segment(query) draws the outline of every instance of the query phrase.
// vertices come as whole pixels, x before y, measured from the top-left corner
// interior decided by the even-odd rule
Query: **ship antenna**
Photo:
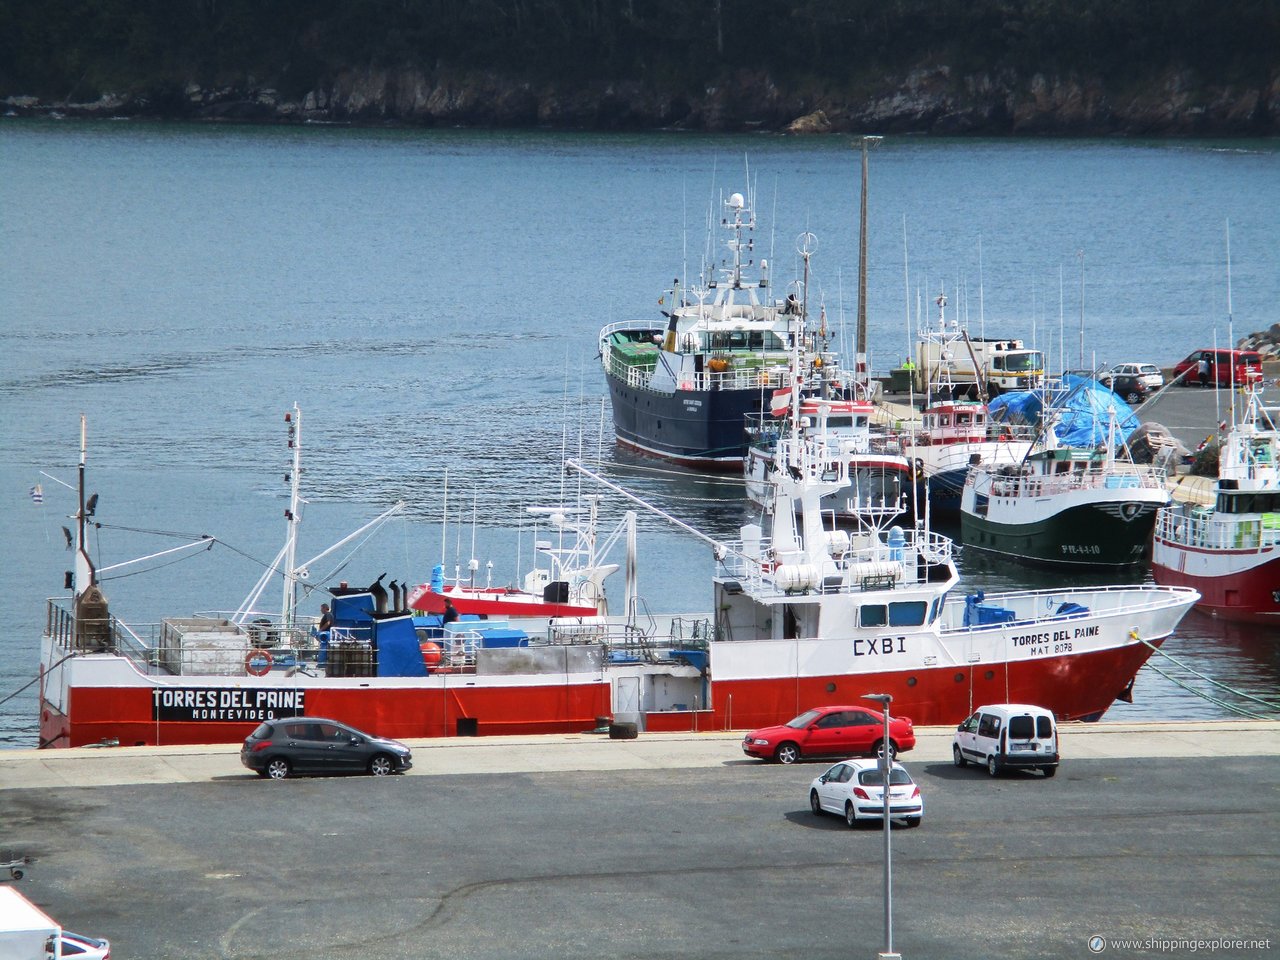
[[[1236,346],[1234,339],[1230,242],[1230,226],[1228,218],[1225,225],[1226,259],[1227,294],[1228,328],[1229,350],[1234,350]],[[1235,384],[1234,380],[1236,365],[1233,356],[1230,362],[1230,421],[1234,427],[1236,419]]]

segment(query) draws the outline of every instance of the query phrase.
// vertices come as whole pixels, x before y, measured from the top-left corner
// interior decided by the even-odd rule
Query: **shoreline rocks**
[[[797,135],[876,132],[889,134],[1079,136],[1280,136],[1280,69],[1258,86],[1198,83],[1183,70],[1155,75],[1139,92],[1112,90],[1103,78],[1038,74],[1028,78],[986,74],[960,75],[942,63],[842,89],[820,84],[779,86],[765,70],[743,70],[695,92],[635,81],[538,82],[497,72],[375,68],[347,69],[302,94],[285,94],[268,82],[245,81],[211,86],[192,81],[172,89],[106,93],[91,101],[51,101],[19,92],[0,98],[0,117],[37,116],[299,123],[306,122],[432,126],[615,130],[767,131]]]

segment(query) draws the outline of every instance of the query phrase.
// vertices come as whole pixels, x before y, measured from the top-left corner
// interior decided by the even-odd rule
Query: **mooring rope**
[[[1206,674],[1202,673],[1143,638],[1137,636],[1135,631],[1135,638],[1152,650],[1184,671],[1213,686],[1226,691],[1236,697],[1259,704],[1272,712],[1280,711],[1280,703],[1252,695],[1216,680]],[[1147,666],[1165,679],[1179,687],[1223,709],[1249,719],[1267,720],[1275,717],[1255,713],[1198,689],[1161,669],[1149,661]]]

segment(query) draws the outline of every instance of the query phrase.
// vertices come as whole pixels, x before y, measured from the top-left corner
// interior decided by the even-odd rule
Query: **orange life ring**
[[[266,649],[256,648],[249,651],[246,655],[244,662],[246,673],[255,676],[263,676],[269,672],[273,664],[273,657]]]

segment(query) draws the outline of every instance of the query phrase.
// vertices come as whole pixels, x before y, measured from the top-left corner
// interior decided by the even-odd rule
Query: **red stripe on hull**
[[[308,687],[305,691],[306,713],[342,720],[367,731],[394,738],[434,738],[461,735],[499,735],[545,733],[574,733],[594,729],[598,718],[611,714],[610,685],[603,682],[525,687],[451,687],[442,689],[332,688]],[[242,741],[259,722],[167,721],[158,724],[153,718],[151,687],[80,687],[71,690],[73,721],[67,724],[67,738],[51,746],[82,746],[116,738],[122,746],[231,743]]]
[[[1162,585],[1192,587],[1201,593],[1201,600],[1195,605],[1200,610],[1228,620],[1280,626],[1280,557],[1276,557],[1250,569],[1233,571],[1219,576],[1198,576],[1179,571],[1163,564],[1152,563],[1153,580]]]
[[[978,706],[989,703],[1018,702],[1039,704],[1064,719],[1097,719],[1118,699],[1152,651],[1142,643],[1124,647],[1087,654],[995,664],[921,668],[887,673],[712,682],[712,710],[651,713],[645,716],[645,728],[652,731],[751,729],[783,722],[814,706],[857,701],[866,693],[891,693],[894,713],[922,725],[958,724]],[[333,717],[378,734],[404,739],[453,736],[583,732],[596,728],[596,719],[612,715],[610,683],[605,680],[580,684],[512,687],[384,688],[305,688],[307,714]],[[55,745],[79,746],[117,738],[122,745],[162,745],[239,742],[252,731],[258,722],[153,721],[151,687],[72,689],[73,722],[69,724],[69,737]]]

